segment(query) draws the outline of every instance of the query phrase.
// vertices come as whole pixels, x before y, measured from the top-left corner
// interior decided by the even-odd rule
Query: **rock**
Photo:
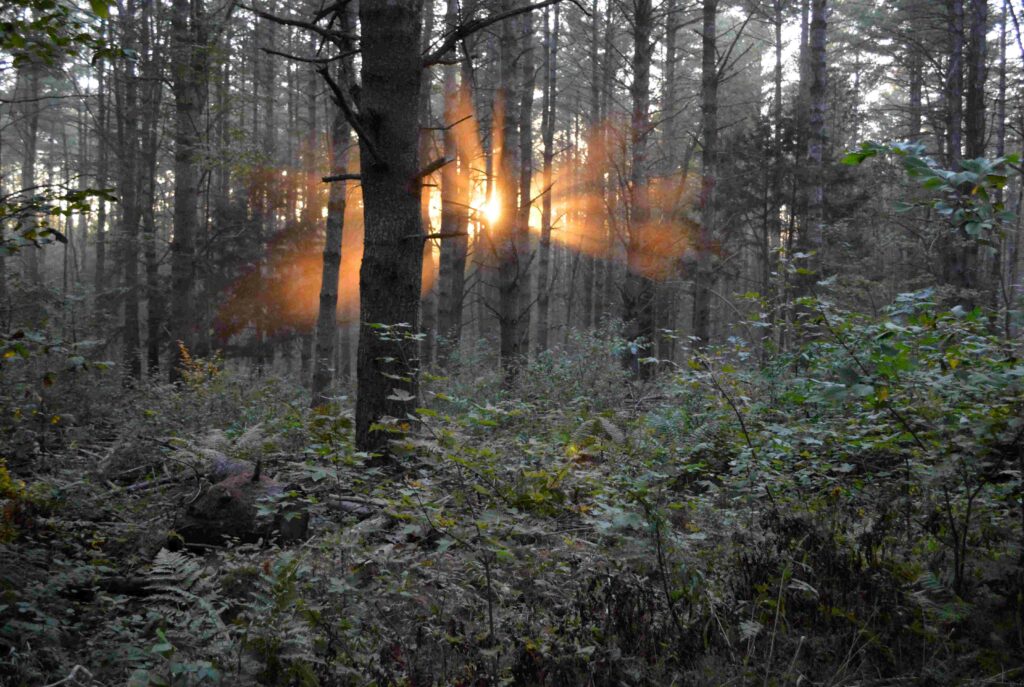
[[[186,545],[195,544],[220,545],[230,538],[251,542],[276,538],[284,544],[305,539],[308,528],[309,516],[307,511],[298,504],[274,509],[273,515],[261,515],[260,502],[274,499],[288,491],[281,484],[261,474],[258,466],[255,472],[250,470],[231,475],[211,486],[193,503],[188,507],[175,529]]]

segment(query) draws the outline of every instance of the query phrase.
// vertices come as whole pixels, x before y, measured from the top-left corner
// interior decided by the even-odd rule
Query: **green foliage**
[[[98,20],[108,18],[112,0],[90,0],[88,9],[80,7],[79,3],[56,0],[8,0],[0,11],[0,49],[13,54],[15,66],[28,61],[40,61],[47,64],[55,64],[68,57],[76,56],[85,51],[90,52],[93,60],[121,56],[124,52],[105,41]]]
[[[878,318],[847,312],[826,297],[802,300],[803,344],[759,368],[741,341],[703,352],[671,375],[643,385],[624,383],[613,336],[577,337],[557,356],[541,356],[523,370],[521,390],[467,368],[425,382],[422,406],[407,416],[394,464],[382,466],[353,448],[351,408],[338,402],[309,410],[303,390],[273,379],[254,385],[223,365],[197,360],[195,384],[134,389],[112,416],[119,420],[111,448],[62,453],[65,469],[30,480],[51,493],[45,514],[19,528],[18,546],[0,549],[0,638],[15,684],[55,681],[79,663],[100,683],[165,684],[582,684],[856,683],[876,680],[954,684],[998,674],[1020,663],[1021,440],[1024,432],[1024,368],[979,312],[940,310],[931,290],[903,294]],[[294,506],[297,499],[310,515],[311,538],[283,549],[260,544],[171,552],[162,546],[176,516],[223,459],[255,463],[287,489],[265,509]]]
[[[51,218],[71,216],[78,213],[90,212],[92,199],[115,200],[109,189],[96,189],[62,190],[52,186],[20,193],[9,195],[0,200],[0,256],[9,256],[29,247],[39,248],[54,242],[67,243],[67,238],[50,224]]]
[[[994,159],[983,158],[961,161],[961,170],[946,170],[941,168],[936,161],[926,155],[922,144],[897,142],[886,144],[864,142],[858,150],[847,153],[841,160],[846,165],[858,165],[873,157],[891,155],[899,159],[906,173],[932,194],[929,205],[949,221],[950,226],[982,244],[995,245],[994,239],[1002,235],[1003,226],[1013,220],[1013,216],[997,198],[997,192],[1007,187],[1009,173],[1021,160],[1016,154]],[[909,212],[919,206],[901,201],[897,208],[897,212]]]

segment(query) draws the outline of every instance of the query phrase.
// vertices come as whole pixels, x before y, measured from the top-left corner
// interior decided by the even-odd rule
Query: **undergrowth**
[[[943,312],[923,292],[903,295],[881,319],[848,314],[823,298],[803,302],[803,345],[793,352],[760,357],[742,341],[701,353],[651,382],[634,381],[617,362],[621,345],[613,335],[576,335],[560,350],[536,357],[509,388],[468,355],[449,377],[429,375],[413,432],[394,447],[398,465],[382,465],[352,448],[351,408],[335,405],[307,411],[304,391],[281,379],[251,380],[216,361],[197,361],[183,388],[152,386],[122,391],[112,371],[77,371],[92,381],[38,394],[50,415],[76,415],[61,432],[48,424],[26,426],[5,415],[12,448],[0,470],[0,680],[5,684],[180,685],[219,684],[317,685],[1018,684],[1024,657],[1022,455],[1024,365],[978,312]],[[264,541],[186,551],[167,548],[178,515],[209,486],[209,473],[224,460],[259,465],[289,490],[263,508],[301,507],[310,513],[309,539],[286,546]],[[4,413],[21,401],[8,393]]]

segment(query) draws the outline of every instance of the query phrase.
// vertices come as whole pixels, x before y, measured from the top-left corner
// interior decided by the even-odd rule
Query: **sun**
[[[501,205],[497,194],[492,194],[490,198],[483,204],[482,209],[485,218],[489,224],[495,224],[501,218]]]

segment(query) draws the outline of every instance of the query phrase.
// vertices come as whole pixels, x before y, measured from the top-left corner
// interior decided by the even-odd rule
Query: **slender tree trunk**
[[[812,180],[808,202],[808,224],[809,234],[805,246],[811,250],[819,251],[823,244],[824,212],[825,208],[823,152],[826,140],[827,74],[827,59],[826,52],[828,0],[813,0],[809,47],[811,79],[810,90],[810,110],[808,119],[809,131],[807,161]]]
[[[140,355],[140,305],[138,275],[140,202],[139,161],[139,121],[138,92],[139,80],[136,74],[134,62],[126,60],[123,68],[122,83],[118,89],[118,135],[119,188],[121,207],[119,227],[119,260],[124,271],[123,292],[123,355],[125,375],[139,380],[142,371]],[[137,45],[135,7],[135,0],[129,0],[126,13],[123,17],[123,39],[126,46],[132,49]]]
[[[525,360],[529,352],[531,313],[533,305],[530,272],[532,257],[530,219],[532,208],[533,150],[533,109],[536,74],[534,55],[535,18],[532,12],[522,16],[522,93],[519,116],[520,199],[516,254],[519,265],[518,275],[519,287],[516,322],[517,332],[517,355]]]
[[[327,399],[326,392],[331,383],[335,371],[332,367],[338,324],[337,312],[341,254],[347,191],[345,181],[332,182],[329,190],[325,241],[322,258],[322,272],[316,335],[314,371],[312,381],[312,407],[323,404]],[[348,164],[349,126],[340,107],[336,104],[330,135],[331,175],[346,173]],[[342,62],[340,83],[347,84],[351,77],[351,57]],[[354,17],[346,10],[347,25],[343,28],[347,32],[351,31]]]
[[[520,100],[518,86],[519,76],[515,69],[515,63],[521,49],[515,30],[520,18],[502,21],[500,47],[500,84],[497,102],[503,117],[500,148],[497,180],[501,205],[501,216],[495,229],[499,278],[499,297],[498,310],[501,364],[506,382],[512,380],[521,362],[522,351],[520,341],[519,311],[521,307],[520,294],[523,284],[527,256],[519,253],[522,248],[519,193],[520,160],[518,156]],[[504,0],[502,10],[509,10],[518,5],[520,0]]]
[[[677,44],[679,5],[678,0],[668,0],[666,7],[666,49],[662,112],[662,145],[667,165],[667,176],[669,180],[678,173],[678,89],[677,66],[679,59]],[[676,275],[674,268],[670,267],[660,274],[656,289],[655,311],[658,318],[658,341],[657,358],[666,361],[674,361],[676,337],[673,333],[677,327],[676,317],[678,312]],[[675,215],[675,208],[667,208],[671,216]],[[684,180],[686,170],[681,173]]]
[[[777,266],[772,248],[781,244],[782,228],[782,208],[785,202],[783,185],[785,153],[785,129],[783,101],[783,41],[782,32],[784,23],[783,0],[774,0],[774,14],[773,18],[775,62],[773,80],[773,120],[772,163],[768,212],[770,216],[766,226],[766,233],[761,240],[761,296],[767,308],[767,326],[762,335],[761,356],[762,365],[767,363],[771,343],[774,339],[774,333],[777,316],[778,294],[773,287],[771,277]]]
[[[18,68],[15,91],[18,95],[18,130],[22,145],[22,154],[20,167],[22,192],[30,195],[36,193],[36,164],[40,115],[41,73],[42,68],[36,59],[30,59]],[[21,251],[24,277],[30,285],[39,286],[43,282],[40,267],[39,251],[33,248]],[[30,228],[25,224],[21,230],[26,231]],[[34,222],[34,218],[28,218],[27,222]]]
[[[434,258],[435,241],[432,239],[423,241],[423,269],[421,295],[421,335],[419,358],[419,367],[424,370],[432,366],[436,347],[438,286],[436,277],[438,266]],[[419,159],[424,166],[431,160],[434,148],[433,141],[432,112],[430,95],[432,80],[432,72],[428,68],[421,71],[421,93],[420,108],[421,130]],[[435,233],[431,225],[430,212],[431,187],[425,184],[421,188],[421,220],[424,232],[428,235]],[[428,3],[425,10],[421,49],[425,54],[428,50],[433,30],[434,15],[432,3]]]
[[[1006,153],[1006,108],[1007,86],[1007,30],[1008,0],[1004,0],[1000,20],[998,85],[998,94],[996,118],[996,158],[1003,158]],[[992,260],[990,280],[992,284],[992,299],[994,308],[998,311],[1000,304],[1004,309],[1004,332],[1007,338],[1011,337],[1010,317],[1013,301],[1012,297],[1014,284],[1006,281],[1003,275],[1003,262],[1007,244],[1007,236],[1001,236],[996,239],[996,250]],[[995,202],[1003,206],[1005,199],[1005,191],[1001,188],[996,191]]]
[[[543,182],[542,212],[537,284],[538,293],[536,347],[538,352],[548,349],[550,294],[553,284],[549,284],[551,249],[554,140],[557,105],[557,61],[560,6],[556,4],[552,18],[550,10],[545,13],[544,42],[545,49],[543,118],[542,125],[543,151]],[[598,16],[595,11],[593,20],[596,24]]]
[[[655,334],[654,313],[654,289],[650,274],[652,259],[646,235],[650,218],[647,159],[647,144],[649,136],[650,71],[654,45],[652,40],[653,24],[653,9],[651,0],[635,0],[633,21],[634,41],[632,97],[630,195],[627,247],[627,272],[623,292],[623,318],[626,324],[626,335],[631,343],[626,360],[627,367],[640,377],[649,377],[653,372],[653,366],[642,364],[640,360],[650,356]]]
[[[948,16],[947,31],[949,35],[949,51],[944,89],[946,109],[947,168],[955,170],[959,168],[962,154],[963,91],[964,69],[963,55],[964,51],[964,13],[963,0],[946,0]]]
[[[712,251],[716,230],[717,145],[718,135],[718,94],[719,76],[716,47],[717,35],[716,21],[717,15],[717,0],[703,0],[701,97],[702,103],[702,184],[700,201],[701,213],[701,223],[696,244],[696,267],[693,289],[692,335],[697,346],[704,347],[710,342],[711,291],[713,278]]]
[[[439,270],[438,331],[444,339],[438,351],[440,365],[446,366],[451,353],[458,350],[462,332],[462,320],[468,239],[469,170],[472,163],[468,149],[459,150],[456,127],[466,127],[468,123],[460,121],[472,115],[472,106],[469,100],[467,81],[460,90],[457,80],[458,66],[451,64],[443,67],[444,115],[443,152],[445,159],[457,161],[448,164],[442,169],[441,198],[441,250]],[[446,30],[450,30],[459,24],[459,0],[447,0]]]
[[[907,47],[908,53],[909,91],[908,114],[908,139],[913,142],[918,142],[921,136],[923,116],[923,107],[922,100],[924,84],[924,67],[920,49],[913,45]]]
[[[149,374],[155,377],[159,372],[164,314],[164,293],[159,278],[159,264],[155,215],[156,191],[156,174],[159,151],[159,128],[157,123],[163,91],[161,77],[163,58],[155,44],[156,30],[153,3],[146,3],[143,7],[143,17],[141,33],[141,54],[145,56],[142,68],[141,118],[140,195],[139,200],[144,247],[147,310],[146,367]]]
[[[412,363],[417,353],[415,339],[403,337],[418,328],[424,232],[422,228],[418,150],[422,60],[420,53],[423,0],[395,0],[388,2],[360,2],[359,11],[362,31],[360,115],[371,139],[360,137],[360,161],[364,206],[364,254],[360,274],[361,320],[357,368],[356,445],[360,450],[379,451],[386,448],[389,434],[373,427],[386,417],[404,418],[417,405],[418,379]],[[380,326],[397,328],[389,333]]]
[[[620,286],[616,271],[619,232],[618,225],[618,196],[620,189],[619,178],[613,173],[608,175],[605,187],[600,190],[606,199],[605,219],[606,223],[606,242],[604,247],[603,284],[603,292],[601,298],[604,310],[613,309],[616,301],[615,292]],[[607,3],[605,15],[604,56],[602,67],[602,139],[606,157],[610,157],[614,144],[610,119],[611,114],[614,79],[617,62],[614,58],[615,48],[615,23],[613,14],[616,3]]]
[[[98,65],[97,106],[97,129],[96,133],[98,162],[97,166],[96,181],[97,188],[105,189],[108,182],[108,147],[107,143],[108,129],[108,102],[107,98],[106,61],[100,61]],[[95,309],[99,314],[106,313],[106,305],[104,296],[106,276],[106,243],[107,201],[101,197],[98,201],[96,224],[96,242],[94,268],[94,287]]]

